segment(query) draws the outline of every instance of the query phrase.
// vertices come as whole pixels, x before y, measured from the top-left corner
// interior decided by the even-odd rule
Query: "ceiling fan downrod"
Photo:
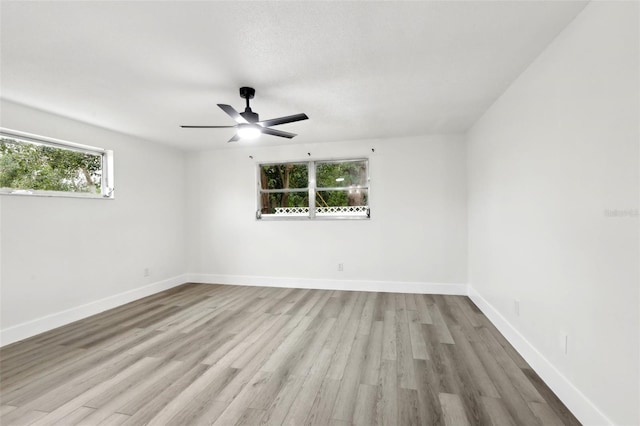
[[[255,123],[259,121],[259,115],[253,112],[250,106],[250,99],[253,99],[255,95],[255,89],[250,87],[240,87],[240,97],[246,100],[246,106],[245,110],[241,115],[250,123]]]

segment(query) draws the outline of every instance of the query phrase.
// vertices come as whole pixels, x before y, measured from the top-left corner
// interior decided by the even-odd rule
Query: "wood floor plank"
[[[491,323],[487,317],[483,315],[481,320],[483,327],[487,329],[493,336],[508,354],[515,363],[521,368],[529,368],[528,363],[522,357],[509,343],[505,338],[498,330],[493,323]]]
[[[406,389],[412,389],[417,390],[415,379],[415,373],[413,369],[413,353],[411,343],[411,337],[407,315],[406,311],[398,314],[398,319],[396,322],[396,342],[397,364],[397,370],[399,381],[399,386]]]
[[[126,421],[131,414],[126,413],[126,406],[136,399],[153,393],[152,387],[156,385],[158,378],[166,375],[170,375],[182,367],[184,363],[173,361],[168,361],[163,364],[155,367],[155,374],[140,378],[133,376],[127,380],[126,386],[114,387],[108,391],[103,393],[92,400],[84,404],[84,407],[95,408],[94,412],[82,421],[85,422],[96,424],[106,420],[110,415],[116,412],[128,416],[123,420]],[[138,411],[134,409],[133,412]]]
[[[120,371],[128,369],[141,359],[125,354],[115,355],[111,353],[107,353],[111,358],[98,357],[99,362],[84,366],[85,370],[81,371],[80,375],[73,375],[70,379],[57,381],[45,392],[37,392],[37,396],[33,398],[26,396],[26,400],[20,403],[18,409],[15,410],[2,417],[2,422],[9,424],[30,410],[47,411],[54,411],[69,401],[86,393],[109,380]],[[96,354],[99,356],[103,354]]]
[[[468,426],[470,423],[466,416],[462,402],[458,396],[459,395],[444,393],[440,393],[439,397],[443,412],[446,426]]]
[[[311,410],[315,403],[316,398],[319,393],[331,361],[333,357],[333,353],[329,349],[323,348],[318,355],[315,362],[309,371],[301,388],[283,422],[284,425],[294,426],[304,424],[308,417]],[[335,318],[325,318],[331,320],[335,322]]]
[[[356,334],[343,376],[342,375],[338,393],[331,418],[346,421],[351,421],[356,401],[357,392],[359,387],[361,374],[366,360],[366,348],[369,340],[369,336],[364,334]]]
[[[424,296],[425,295],[417,294],[413,296],[415,296],[416,302],[416,310],[421,323],[424,324],[434,324],[430,314],[430,311]]]
[[[243,342],[255,343],[261,337],[277,323],[284,324],[280,318],[269,314],[263,313],[255,318],[255,322],[245,324],[245,329],[236,334],[230,339],[213,350],[202,362],[206,364],[213,365],[230,352],[234,348]]]
[[[262,419],[265,414],[265,410],[253,409],[247,409],[242,415],[239,420],[235,424],[235,426],[254,426],[262,424]]]
[[[468,421],[474,424],[490,424],[490,418],[481,402],[481,392],[478,384],[474,379],[472,374],[469,370],[468,365],[464,356],[458,345],[442,345],[442,350],[448,357],[452,370],[450,373],[455,381],[456,389],[456,395],[461,399]],[[456,325],[451,327],[451,330],[460,326]]]
[[[84,419],[92,413],[96,411],[95,409],[83,406],[81,406],[70,414],[66,416],[57,422],[54,423],[54,425],[59,426],[68,426],[75,425],[84,424]]]
[[[224,399],[220,401],[228,404],[225,410],[217,417],[211,419],[213,425],[220,426],[234,424],[240,420],[249,405],[260,392],[262,388],[266,385],[272,373],[262,371],[258,371],[238,393],[233,399],[229,402]]]
[[[422,331],[421,323],[418,316],[417,312],[413,311],[408,311],[409,328],[411,344],[413,359],[421,359],[428,360],[429,358],[427,348]]]
[[[545,401],[562,421],[566,425],[577,426],[581,424],[575,417],[535,372],[530,368],[523,368],[522,371],[536,388]]]
[[[214,398],[216,394],[237,372],[237,370],[228,368],[221,372],[211,383],[191,400],[176,409],[174,415],[167,421],[161,421],[155,417],[149,424],[176,425],[174,426],[187,425],[196,425],[203,424],[210,425],[212,420],[218,417],[228,406],[227,402],[216,401]]]
[[[303,349],[299,347],[301,343],[309,334],[307,330],[314,318],[304,317],[298,324],[292,332],[288,334],[282,342],[269,357],[265,362],[261,368],[262,371],[274,372],[282,366],[284,362],[288,360],[292,352]]]
[[[125,423],[127,425],[146,425],[173,400],[179,397],[182,391],[188,388],[190,384],[203,375],[210,366],[199,364],[189,370],[177,380],[173,382],[167,387],[162,389],[160,393],[137,409]]]
[[[454,297],[452,300],[456,302],[466,317],[470,324],[474,327],[480,327],[483,325],[481,312],[473,302],[467,297]]]
[[[287,380],[275,397],[264,411],[264,413],[261,419],[261,424],[270,425],[281,425],[286,417],[292,405],[303,385],[306,377],[292,376],[288,376]]]
[[[158,412],[153,417],[149,423],[150,424],[162,425],[168,423],[174,416],[179,415],[184,411],[195,401],[199,401],[199,396],[205,393],[212,383],[217,383],[223,376],[226,383],[226,378],[234,375],[238,372],[224,364],[216,364],[208,369],[200,376],[179,393],[179,394]]]
[[[339,314],[342,312],[343,308],[344,301],[341,297],[330,296],[327,300],[320,312],[321,316],[329,318],[338,318]]]
[[[401,293],[394,293],[396,313],[396,317],[398,321],[407,322],[406,311],[407,313],[406,300],[405,295]]]
[[[291,374],[296,376],[305,377],[313,367],[325,344],[331,334],[336,332],[335,327],[336,318],[327,318],[317,317],[321,322],[321,324],[311,337],[306,345],[302,350],[300,354],[297,358],[297,364],[291,369]]]
[[[387,360],[397,360],[396,343],[396,315],[395,311],[385,310],[384,314],[383,327],[383,336],[382,355],[382,359]]]
[[[351,420],[354,426],[369,426],[374,424],[375,408],[377,393],[377,388],[378,387],[366,384],[360,384],[357,393],[353,416]]]
[[[95,397],[114,386],[116,386],[127,378],[140,372],[147,371],[155,365],[157,360],[150,358],[143,358],[121,371],[111,378],[99,384],[84,392],[48,413],[36,422],[33,423],[34,426],[38,426],[52,424],[62,419]]]
[[[161,358],[145,358],[149,365],[148,368],[141,369],[132,374],[110,387],[106,388],[103,392],[98,394],[93,398],[83,403],[83,406],[97,409],[112,404],[116,401],[120,400],[124,401],[123,396],[131,392],[131,390],[136,390],[144,380],[150,376],[149,372],[158,373],[165,373],[165,367],[171,365],[171,361],[166,361]]]
[[[60,387],[63,383],[71,381],[74,378],[86,373],[87,370],[93,368],[114,357],[114,354],[106,351],[97,351],[93,352],[89,351],[84,356],[80,356],[63,363],[50,367],[46,375],[34,380],[27,380],[21,387],[4,389],[2,388],[2,402],[19,406],[23,406],[33,401],[52,390]]]
[[[239,342],[219,359],[212,363],[209,358],[205,359],[203,363],[218,364],[223,363],[238,369],[242,369],[258,356],[266,359],[277,349],[279,345],[298,324],[301,319],[294,320],[288,315],[273,316],[273,321],[268,320],[267,328],[263,333],[261,329],[252,334],[256,337],[249,336],[245,339]],[[268,348],[268,353],[264,353],[264,348]],[[262,332],[260,336],[257,332]]]
[[[236,378],[216,396],[216,400],[221,400],[232,401],[247,384],[255,374],[263,365],[265,361],[278,347],[291,331],[304,317],[299,317],[291,321],[283,327],[277,329],[277,334],[271,336],[267,335],[264,343],[259,341],[251,350],[246,351],[247,357],[246,363],[243,357],[239,358],[242,362],[235,361],[232,366],[241,370]]]
[[[504,406],[502,399],[490,397],[482,396],[482,403],[491,420],[491,424],[498,426],[517,426],[517,424],[513,418],[509,413]]]
[[[0,385],[5,401],[11,400],[14,396],[21,389],[51,373],[52,371],[67,365],[75,363],[77,360],[87,354],[87,350],[71,348],[65,348],[67,351],[60,353],[51,353],[46,358],[40,359],[33,363],[29,363],[25,368],[0,378]],[[9,396],[13,391],[14,395]]]
[[[377,387],[376,406],[376,412],[375,416],[376,420],[376,424],[383,425],[392,425],[397,424],[398,419],[397,398],[398,386],[396,361],[386,360],[382,360],[379,382]]]
[[[102,350],[112,352],[126,351],[131,348],[136,346],[147,340],[152,338],[156,335],[160,334],[157,330],[133,328],[122,332],[119,339],[115,339],[111,341],[107,341],[90,349],[95,350]]]
[[[438,337],[440,343],[451,344],[455,344],[451,335],[449,331],[448,326],[443,317],[439,307],[435,304],[429,305],[431,318],[435,329],[437,333]]]
[[[370,331],[370,335],[366,352],[366,358],[360,382],[364,384],[375,386],[378,382],[382,353],[383,331],[383,321],[374,321]]]
[[[471,343],[499,393],[501,398],[505,402],[505,407],[517,424],[538,424],[537,419],[514,385],[495,359],[483,341],[471,342]]]
[[[325,378],[317,394],[312,405],[309,410],[308,414],[304,423],[305,426],[323,426],[329,424],[330,422],[332,410],[339,387],[341,381],[332,379]]]
[[[542,425],[549,426],[559,426],[564,424],[551,408],[545,403],[533,402],[529,402],[529,406]]]
[[[139,387],[137,392],[128,396],[127,401],[116,409],[118,412],[132,416],[137,413],[168,389],[180,382],[179,381],[189,377],[191,370],[195,370],[196,374],[203,372],[208,367],[200,364],[194,368],[192,364],[178,361],[170,361],[161,369],[157,371],[157,374],[150,375],[138,385]]]
[[[66,360],[74,357],[83,352],[81,349],[57,345],[49,348],[49,351],[35,351],[22,355],[17,362],[3,362],[0,378],[4,390],[13,384],[16,380],[23,380],[28,377],[36,375],[44,369],[50,368],[49,364],[54,365],[62,363]]]
[[[420,418],[424,424],[433,425],[444,425],[444,420],[441,405],[439,399],[440,388],[439,383],[439,379],[434,369],[434,362],[417,359],[413,361],[415,365],[417,389],[419,402],[418,408]]]
[[[405,298],[406,308],[408,311],[412,311],[416,312],[417,310],[417,305],[416,296],[418,295],[412,294],[404,294]]]
[[[5,405],[0,405],[0,416],[1,416],[5,415],[14,410],[18,407],[17,406]]]
[[[383,311],[391,311],[395,313],[396,309],[396,301],[395,294],[393,293],[384,293],[382,294],[383,300]]]
[[[49,413],[41,411],[35,410],[29,410],[12,424],[21,425],[30,425],[35,424]]]
[[[494,398],[500,398],[499,394],[492,381],[481,362],[475,353],[471,345],[462,331],[459,327],[455,326],[450,328],[454,340],[458,349],[459,358],[459,362],[472,377],[474,385],[478,388],[480,394]]]
[[[121,425],[128,420],[130,416],[119,413],[114,413],[108,417],[103,421],[99,423],[86,423],[87,426],[93,425],[104,426],[117,426]],[[85,424],[84,421],[79,424]]]
[[[513,360],[487,329],[481,328],[479,332],[490,352],[509,377],[516,388],[527,402],[544,402],[544,398],[539,393],[535,387]]]
[[[420,425],[425,424],[420,415],[418,395],[417,390],[401,388],[398,391],[398,423],[401,425]]]
[[[372,318],[373,318],[376,305],[377,293],[368,293],[364,308],[360,320],[357,333],[362,334],[369,334],[372,324]]]
[[[0,349],[0,423],[4,425],[162,425],[384,425],[535,425],[539,424],[580,425],[577,420],[468,297],[196,284],[186,284],[89,317]]]
[[[357,298],[350,315],[342,332],[340,340],[339,339],[331,365],[326,376],[332,379],[340,380],[344,373],[352,347],[356,337],[362,312],[366,297],[366,293],[361,293]]]
[[[332,291],[320,290],[313,291],[318,295],[317,301],[310,307],[306,314],[313,317],[320,316],[324,317],[323,313],[326,305],[328,304],[331,299]],[[337,318],[337,315],[333,316]]]
[[[3,365],[8,362],[27,353],[33,352],[41,346],[39,339],[57,333],[62,333],[62,327],[27,339],[4,346],[0,348],[0,363]]]

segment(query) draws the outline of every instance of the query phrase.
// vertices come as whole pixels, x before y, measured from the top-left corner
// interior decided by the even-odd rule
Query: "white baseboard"
[[[39,318],[0,330],[0,347],[34,336],[41,333],[70,323],[133,301],[177,286],[187,282],[186,275],[180,275],[165,280],[156,282],[142,287],[111,296],[79,306]]]
[[[190,283],[221,284],[251,286],[277,287],[333,290],[408,293],[425,294],[467,295],[467,285],[458,283],[434,283],[379,281],[355,280],[334,280],[299,278],[283,277],[247,276],[234,275],[202,274],[186,274]]]
[[[550,362],[493,306],[485,299],[470,285],[468,289],[470,298],[525,360],[583,425],[610,425],[615,424],[568,379]]]

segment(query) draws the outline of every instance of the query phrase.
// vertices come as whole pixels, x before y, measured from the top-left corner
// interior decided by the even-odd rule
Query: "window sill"
[[[317,216],[313,218],[306,216],[296,216],[274,215],[263,215],[259,218],[256,218],[257,221],[324,221],[347,220],[347,221],[354,220],[370,220],[371,218],[367,216]]]
[[[5,196],[28,197],[44,197],[67,198],[99,199],[106,200],[111,200],[115,199],[115,195],[108,196],[104,196],[100,194],[82,193],[78,193],[58,191],[20,190],[10,189],[0,189],[0,195]]]

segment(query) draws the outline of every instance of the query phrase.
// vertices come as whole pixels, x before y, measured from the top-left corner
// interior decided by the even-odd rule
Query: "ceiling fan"
[[[250,87],[240,87],[240,97],[246,100],[246,107],[244,112],[238,113],[232,106],[224,104],[217,104],[221,109],[238,123],[233,126],[202,126],[182,125],[181,128],[237,128],[237,133],[227,142],[234,142],[240,139],[252,139],[257,138],[261,134],[265,134],[288,138],[294,138],[296,134],[273,129],[269,127],[308,119],[308,116],[304,113],[261,121],[259,121],[259,115],[251,110],[249,102],[255,95],[255,89]]]

